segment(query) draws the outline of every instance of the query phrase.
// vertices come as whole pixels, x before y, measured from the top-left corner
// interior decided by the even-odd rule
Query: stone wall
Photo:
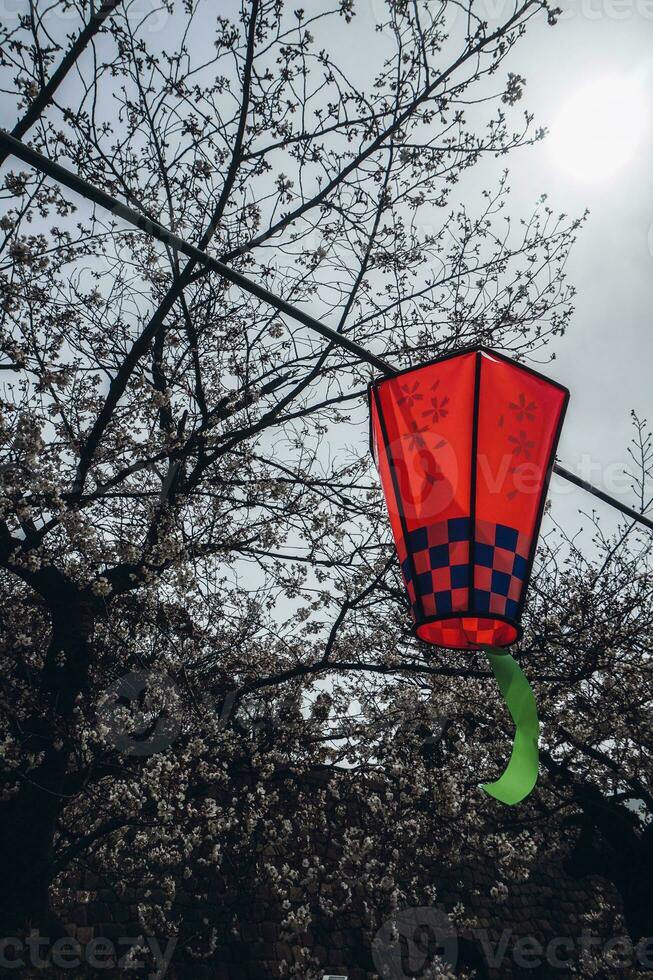
[[[450,870],[435,866],[423,868],[425,879],[436,884],[440,915],[447,914],[456,922],[457,967],[476,971],[477,980],[541,980],[574,976],[626,978],[636,973],[626,968],[573,971],[547,961],[532,951],[533,943],[543,948],[557,938],[571,947],[575,962],[584,932],[592,931],[603,942],[624,935],[619,896],[612,885],[596,875],[573,879],[566,871],[566,854],[542,854],[527,881],[512,884],[506,894],[493,893],[497,875],[477,865]],[[364,927],[363,909],[356,906],[332,920],[321,918],[309,932],[292,937],[283,931],[284,914],[276,900],[258,884],[243,880],[239,931],[205,960],[190,956],[180,941],[164,974],[167,980],[281,980],[295,966],[295,978],[310,980],[329,974],[346,976],[350,980],[396,980],[425,976],[423,971],[395,958],[393,970],[376,969],[371,952],[371,939]],[[89,945],[100,937],[113,943],[121,956],[127,951],[126,939],[133,942],[145,932],[137,910],[145,895],[137,888],[125,888],[98,872],[79,868],[58,879],[55,909],[68,934],[83,946],[84,969],[22,971],[13,975],[75,980],[79,977],[141,977],[158,975],[151,949],[141,970],[128,971],[126,967],[93,969],[88,954]],[[177,884],[175,904],[187,932],[192,934],[203,918],[219,922],[226,885],[210,875],[208,900],[202,908],[181,879]],[[433,909],[417,914],[416,927],[433,926]],[[531,962],[524,967],[523,946],[518,957],[515,951],[526,937],[531,943]],[[337,855],[315,840],[315,853],[324,852],[325,864],[337,862]],[[300,906],[308,897],[296,887],[288,897]],[[441,939],[436,918],[431,953]],[[357,825],[357,812],[346,813],[347,826]],[[153,889],[148,901],[163,902],[165,896]],[[164,950],[169,937],[152,930]],[[636,979],[653,978],[653,971],[639,971]],[[461,919],[455,909],[460,902],[465,910]],[[500,962],[493,964],[492,958],[498,951]],[[334,886],[321,885],[323,892]]]
[[[514,957],[515,944],[527,936],[544,948],[556,936],[577,947],[588,924],[588,914],[606,907],[618,910],[619,900],[613,888],[600,878],[570,879],[560,862],[535,868],[527,882],[514,885],[501,901],[489,894],[495,877],[479,868],[463,868],[437,877],[441,908],[450,913],[458,901],[465,902],[468,924],[458,932],[458,967],[475,969],[477,978],[540,978],[572,976],[571,971],[549,963],[523,966],[523,956]],[[284,974],[280,965],[296,963],[301,949],[282,934],[280,909],[261,892],[252,895],[250,922],[242,925],[240,936],[221,948],[218,955],[203,963],[190,958],[178,947],[164,976],[172,980],[275,980]],[[123,954],[127,948],[122,939],[139,937],[142,931],[137,912],[139,892],[128,889],[120,896],[95,874],[85,871],[67,876],[59,910],[69,934],[87,948],[95,936],[110,939]],[[318,933],[305,933],[298,938],[322,969],[315,975],[306,963],[298,976],[321,976],[321,972],[347,976],[349,980],[378,980],[361,918],[349,917],[346,926],[321,925]],[[48,976],[60,978],[152,975],[157,965],[150,955],[147,966],[137,971],[98,969],[48,971]],[[401,980],[407,967],[394,967],[382,980]],[[499,966],[487,963],[488,956],[504,949]],[[614,936],[624,934],[615,910]],[[618,969],[613,976],[629,977],[627,969]],[[43,970],[23,975],[44,976]],[[653,973],[637,973],[638,977],[653,977]]]

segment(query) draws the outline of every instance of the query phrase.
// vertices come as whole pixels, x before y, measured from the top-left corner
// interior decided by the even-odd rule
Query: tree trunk
[[[625,923],[633,943],[653,934],[653,883],[651,879],[653,856],[653,836],[641,825],[633,812],[605,797],[594,786],[587,786],[578,795],[583,814],[580,820],[581,834],[567,864],[568,871],[578,877],[593,874],[601,875],[613,883],[622,898]]]
[[[17,796],[0,806],[0,864],[3,870],[0,897],[0,927],[3,935],[24,935],[32,928],[54,940],[62,933],[55,916],[50,913],[49,896],[55,831],[63,803],[59,790],[66,767],[64,752],[47,751],[43,764],[37,769],[29,773],[29,781],[24,781]]]
[[[25,725],[25,739],[31,752],[42,756],[37,766],[22,773],[18,793],[0,805],[0,866],[2,870],[0,893],[0,935],[26,934],[32,928],[53,940],[62,934],[61,925],[50,910],[49,889],[53,875],[55,837],[60,816],[66,800],[64,786],[71,756],[75,704],[78,696],[88,689],[89,643],[93,620],[91,602],[63,577],[58,576],[45,583],[42,592],[51,613],[52,631],[38,690],[35,694],[35,713]]]

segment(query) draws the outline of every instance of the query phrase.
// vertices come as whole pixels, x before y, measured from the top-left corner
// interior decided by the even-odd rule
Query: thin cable
[[[553,471],[573,484],[586,491],[614,507],[633,520],[653,530],[653,520],[625,504],[612,497],[603,491],[573,473],[556,462],[553,467]]]

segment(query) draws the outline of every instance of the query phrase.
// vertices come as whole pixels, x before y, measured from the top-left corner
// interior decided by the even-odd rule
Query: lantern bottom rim
[[[522,634],[521,627],[513,620],[499,614],[489,613],[485,614],[473,611],[467,611],[429,617],[416,624],[415,631],[417,637],[427,643],[449,649],[458,649],[477,650],[484,646],[507,647],[518,641]]]

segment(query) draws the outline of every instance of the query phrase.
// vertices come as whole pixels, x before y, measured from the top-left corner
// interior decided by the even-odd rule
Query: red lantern
[[[520,621],[557,444],[569,396],[568,389],[494,351],[480,348],[447,356],[372,384],[370,391],[372,449],[382,484],[417,636],[429,643],[451,648],[506,647],[521,636]]]

